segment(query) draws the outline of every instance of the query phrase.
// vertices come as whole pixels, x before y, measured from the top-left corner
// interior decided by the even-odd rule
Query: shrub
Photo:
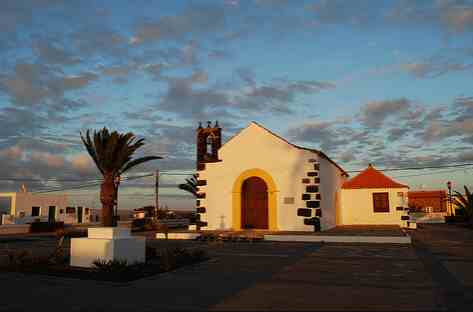
[[[87,237],[87,228],[75,228],[71,227],[64,230],[64,233],[65,237],[70,238],[76,238]]]
[[[59,229],[63,229],[64,227],[64,223],[62,222],[44,222],[36,221],[31,223],[31,231],[32,233],[45,232],[51,232],[55,231]]]
[[[466,222],[469,220],[463,215],[455,215],[453,216],[445,216],[445,222],[449,224],[454,223],[461,223]]]
[[[7,254],[8,258],[8,262],[6,264],[7,267],[18,269],[32,269],[39,268],[41,269],[48,265],[52,264],[50,255],[46,255],[36,256],[28,250],[10,250]]]
[[[32,255],[30,251],[25,250],[13,251],[11,249],[8,253],[8,264],[12,266],[21,266],[31,262]]]
[[[164,271],[169,271],[182,266],[196,263],[208,259],[207,255],[204,250],[189,250],[181,248],[169,248],[171,249],[166,249],[161,252],[159,256],[160,260],[161,269]]]
[[[158,253],[157,254],[157,249],[153,247],[146,246],[145,255],[146,259],[149,260],[157,257]]]
[[[115,260],[96,259],[93,263],[93,269],[100,272],[115,272],[113,273],[127,271],[130,267],[130,266],[126,260]]]

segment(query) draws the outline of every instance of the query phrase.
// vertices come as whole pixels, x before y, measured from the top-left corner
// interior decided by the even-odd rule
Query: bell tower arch
[[[221,146],[221,128],[216,120],[213,126],[212,126],[210,121],[207,122],[207,127],[202,127],[202,123],[200,121],[197,130],[197,170],[203,170],[205,166],[205,163],[214,162],[218,162],[218,150]]]

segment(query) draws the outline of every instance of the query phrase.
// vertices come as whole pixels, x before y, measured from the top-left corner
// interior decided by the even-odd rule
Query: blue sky
[[[371,162],[378,167],[428,166],[473,162],[473,1],[339,1],[232,0],[194,1],[77,1],[46,0],[8,1],[0,2],[0,119],[0,167],[4,178],[29,178],[43,181],[27,183],[32,190],[75,185],[71,182],[51,182],[51,179],[94,179],[98,175],[79,142],[79,130],[107,127],[135,133],[146,138],[148,144],[142,153],[163,155],[166,159],[138,167],[132,174],[152,172],[158,167],[167,172],[193,171],[195,161],[194,130],[198,121],[218,119],[227,138],[254,119],[294,143],[321,149],[346,169],[361,169]],[[450,179],[458,187],[471,184],[472,168],[453,172],[437,171],[391,173],[413,187],[440,188]],[[124,185],[120,193],[123,209],[152,203],[152,178]],[[174,187],[184,176],[163,176],[162,202],[172,207],[185,208],[192,205],[192,199]],[[98,204],[96,191],[71,191],[73,201],[90,205]],[[0,181],[1,190],[16,190],[20,182]]]

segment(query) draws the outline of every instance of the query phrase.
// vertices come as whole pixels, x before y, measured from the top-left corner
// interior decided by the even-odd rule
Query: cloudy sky
[[[27,184],[32,191],[77,185],[97,178],[97,173],[80,143],[78,131],[104,127],[133,132],[147,140],[146,154],[160,154],[166,158],[137,168],[132,174],[152,173],[157,167],[168,172],[188,172],[194,170],[194,130],[199,120],[220,120],[226,139],[254,119],[294,143],[321,149],[347,170],[361,169],[371,162],[379,167],[431,166],[473,162],[473,1],[338,1],[231,0],[193,1],[121,1],[2,0],[0,6],[0,191],[16,190],[22,182],[8,179],[31,179]],[[450,179],[458,186],[471,183],[473,169],[422,172],[398,172],[390,174],[414,187],[440,188]],[[152,178],[124,183],[120,193],[121,208],[129,208],[152,203]],[[172,207],[189,208],[194,201],[173,186],[185,177],[167,175],[162,178],[162,201]],[[95,189],[71,191],[73,202],[94,205],[99,203]]]

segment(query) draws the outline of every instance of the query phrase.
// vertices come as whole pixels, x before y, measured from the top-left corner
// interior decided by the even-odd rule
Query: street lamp
[[[447,182],[447,186],[449,193],[449,199],[448,197],[449,207],[450,215],[453,215],[452,202],[452,182],[450,181]]]

